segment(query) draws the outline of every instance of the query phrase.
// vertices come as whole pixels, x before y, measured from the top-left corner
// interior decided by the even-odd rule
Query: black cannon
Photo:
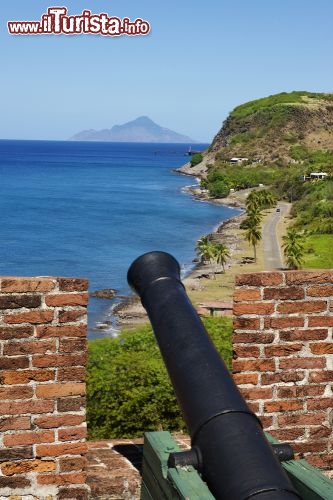
[[[170,254],[162,252],[151,252],[141,256],[133,262],[128,271],[128,283],[138,293],[150,319],[158,343],[185,420],[191,438],[192,448],[182,459],[175,455],[171,457],[171,464],[191,463],[198,469],[213,495],[219,500],[243,500],[251,498],[258,499],[276,500],[300,498],[280,464],[264,434],[259,420],[249,409],[228,371],[224,363],[211,341],[201,321],[191,303],[180,280],[180,268],[178,263]]]

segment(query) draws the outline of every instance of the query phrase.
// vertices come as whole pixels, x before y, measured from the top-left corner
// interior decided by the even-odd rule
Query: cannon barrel
[[[210,490],[217,500],[244,500],[249,498],[273,500],[300,498],[282,468],[265,437],[259,420],[249,409],[233,380],[228,370],[209,337],[200,319],[192,305],[180,280],[180,268],[178,262],[168,253],[156,251],[142,255],[133,262],[128,271],[128,282],[140,297],[147,312],[185,420],[191,439],[193,452],[201,463],[201,472]]]

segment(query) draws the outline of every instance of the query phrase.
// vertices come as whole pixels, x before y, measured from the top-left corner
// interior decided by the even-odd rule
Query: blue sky
[[[333,92],[333,29],[333,0],[208,0],[204,1],[170,0],[163,2],[156,0],[68,0],[61,3],[38,0],[12,0],[2,3],[0,11],[0,68],[0,139],[41,139],[64,140],[81,130],[90,128],[101,129],[124,123],[145,114],[159,124],[202,141],[210,142],[231,110],[240,103],[284,91],[301,90]],[[104,37],[100,35],[73,35],[12,36],[7,32],[7,20],[39,20],[49,6],[66,5],[70,15],[80,15],[83,9],[90,9],[94,15],[104,11],[110,16],[144,19],[151,24],[151,32],[147,36],[125,37]]]

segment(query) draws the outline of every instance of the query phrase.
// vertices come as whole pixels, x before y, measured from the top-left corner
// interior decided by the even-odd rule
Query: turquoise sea
[[[190,146],[196,149],[204,149],[207,145],[69,142],[53,141],[16,141],[0,140],[0,212],[1,216],[0,235],[0,275],[87,277],[90,283],[90,291],[106,288],[116,289],[119,295],[130,294],[126,279],[127,269],[133,260],[143,253],[153,250],[162,250],[172,253],[180,263],[184,273],[192,268],[195,255],[195,243],[200,236],[214,229],[218,223],[239,213],[234,209],[198,201],[184,191],[184,187],[196,183],[195,179],[177,174],[172,170],[188,162],[188,157],[184,155]],[[110,319],[110,310],[114,301],[91,298],[89,306],[89,337],[95,336],[95,324]]]

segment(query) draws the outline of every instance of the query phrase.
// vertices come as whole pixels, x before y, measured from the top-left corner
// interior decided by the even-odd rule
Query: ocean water
[[[200,236],[212,230],[220,222],[239,212],[235,209],[198,201],[184,191],[184,187],[195,183],[195,179],[175,173],[171,170],[182,165],[189,159],[184,155],[190,145],[175,144],[102,143],[47,141],[1,141],[0,142],[0,274],[23,276],[64,276],[89,278],[90,291],[106,288],[115,288],[120,296],[130,293],[126,278],[128,268],[134,259],[143,253],[154,250],[169,251],[179,261],[184,272],[191,268],[195,254],[195,243]],[[91,298],[89,305],[89,338],[96,336],[95,325],[109,319],[114,301]],[[191,145],[196,149],[203,149],[208,145]]]

